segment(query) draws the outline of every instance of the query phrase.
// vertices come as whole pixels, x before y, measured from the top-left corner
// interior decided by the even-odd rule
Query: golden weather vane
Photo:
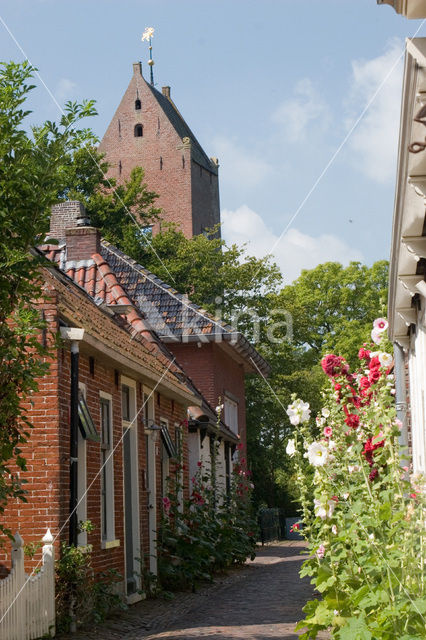
[[[152,86],[154,86],[154,82],[153,71],[154,62],[152,58],[152,39],[154,32],[154,27],[146,27],[143,33],[141,40],[149,42],[149,51],[150,57],[148,61],[148,65],[150,66],[150,81]]]

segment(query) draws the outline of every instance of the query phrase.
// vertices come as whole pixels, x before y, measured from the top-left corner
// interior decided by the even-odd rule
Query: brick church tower
[[[160,195],[155,204],[163,208],[162,220],[176,223],[187,237],[200,234],[220,222],[218,175],[218,159],[209,159],[170,98],[170,87],[163,87],[161,93],[143,78],[141,62],[133,63],[133,77],[99,146],[99,151],[105,153],[107,161],[112,165],[108,173],[120,182],[129,178],[131,169],[137,166],[143,167],[148,188]],[[154,232],[158,229],[159,225],[155,225]]]

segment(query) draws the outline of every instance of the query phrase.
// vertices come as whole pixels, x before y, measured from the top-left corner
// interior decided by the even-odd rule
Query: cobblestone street
[[[199,638],[209,638],[213,640],[271,640],[278,638],[285,640],[298,637],[293,628],[303,614],[301,608],[312,593],[308,580],[299,580],[298,571],[303,558],[300,553],[303,549],[303,542],[287,541],[269,545],[259,549],[258,558],[225,577],[217,579],[214,584],[201,588],[196,594],[180,593],[171,601],[155,600],[141,602],[122,614],[104,624],[94,628],[88,633],[80,633],[71,637],[77,640],[116,640],[121,637],[130,640],[195,640]],[[319,634],[320,639],[328,636]]]

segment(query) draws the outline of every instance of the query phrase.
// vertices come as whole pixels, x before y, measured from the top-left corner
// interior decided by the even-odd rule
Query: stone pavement
[[[74,634],[72,638],[76,640],[195,640],[202,638],[213,640],[290,640],[298,637],[293,627],[303,616],[302,607],[313,594],[308,580],[299,578],[298,571],[305,556],[300,555],[305,543],[297,541],[284,541],[270,544],[260,549],[255,560],[246,564],[243,568],[234,570],[227,576],[216,579],[214,584],[202,588],[195,593],[179,593],[172,601],[150,600],[133,605],[128,611],[85,633]],[[327,634],[319,634],[317,638],[328,638]]]

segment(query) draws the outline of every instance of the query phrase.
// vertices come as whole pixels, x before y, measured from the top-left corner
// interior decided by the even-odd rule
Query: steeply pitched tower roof
[[[145,81],[150,90],[181,139],[189,138],[191,145],[191,154],[193,160],[207,170],[217,175],[218,171],[218,166],[210,160],[193,133],[185,121],[174,103],[170,97],[164,95],[156,89],[152,85]]]

